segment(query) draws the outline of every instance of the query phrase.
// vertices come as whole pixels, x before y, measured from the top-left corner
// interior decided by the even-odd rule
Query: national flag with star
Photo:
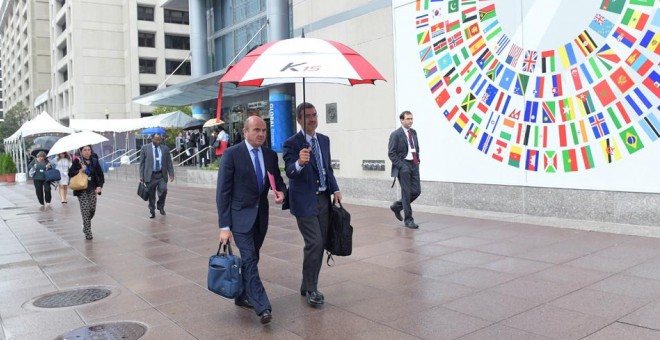
[[[490,106],[495,98],[496,98],[498,91],[497,87],[494,86],[489,84],[482,98],[483,103],[490,107]]]
[[[505,34],[503,34],[498,41],[494,48],[495,51],[496,49],[496,54],[499,56],[504,50],[508,45],[510,42],[510,38]]]
[[[580,34],[574,40],[579,49],[583,54],[585,56],[587,56],[595,50],[596,50],[597,46],[597,45],[586,30],[585,30]]]
[[[496,17],[495,6],[495,4],[491,4],[489,5],[484,7],[479,10],[479,17],[481,22],[483,22],[491,19]]]
[[[655,53],[656,54],[660,55],[660,34],[658,34],[650,30],[648,30],[640,42],[640,45],[646,48],[650,51]]]
[[[430,38],[429,33],[428,31],[424,31],[422,32],[417,34],[417,37],[418,45],[422,45],[430,42]]]
[[[420,57],[420,60],[423,62],[429,60],[433,54],[432,47],[430,46],[422,48],[419,53]]]
[[[580,73],[577,67],[572,67],[570,71],[574,86],[575,90],[578,91],[582,89],[582,82],[580,77]]]
[[[626,64],[627,64],[635,71],[641,76],[644,77],[648,71],[652,68],[654,64],[643,54],[638,50],[634,49],[626,60]]]
[[[449,122],[450,121],[451,121],[458,111],[459,110],[457,106],[455,105],[449,110],[445,109],[443,112],[443,114]]]
[[[563,96],[563,92],[562,79],[561,73],[551,75],[552,79],[552,87],[551,91],[554,97],[558,97]]]
[[[523,51],[522,47],[518,46],[517,44],[513,43],[505,62],[514,67],[515,67],[519,58]]]
[[[474,22],[474,23],[469,26],[469,27],[465,29],[465,38],[468,39],[472,38],[474,36],[478,35],[480,32],[479,26],[478,22]]]
[[[451,67],[445,74],[443,77],[444,82],[449,86],[452,83],[458,78],[458,74],[455,67]]]
[[[459,9],[458,0],[448,0],[448,13],[453,13],[458,12]]]
[[[531,73],[534,72],[537,60],[538,54],[536,51],[530,50],[526,50],[524,58],[522,67],[523,71]]]
[[[533,171],[538,171],[539,150],[527,149],[526,156],[526,170]]]
[[[459,47],[463,42],[464,41],[463,36],[461,31],[458,31],[453,35],[448,38],[447,41],[450,49],[453,49]]]
[[[459,133],[462,133],[463,130],[467,124],[469,120],[467,116],[463,113],[461,112],[458,117],[456,121],[453,126],[455,130]]]
[[[614,27],[614,24],[603,16],[599,14],[597,14],[588,26],[595,32],[604,38],[607,38]]]
[[[493,140],[492,136],[485,132],[483,132],[481,136],[481,138],[478,145],[478,150],[479,150],[487,155],[491,144]]]
[[[591,169],[595,167],[592,155],[590,146],[588,145],[580,148],[580,152],[583,163],[585,169]]]
[[[445,34],[445,24],[444,22],[440,22],[431,26],[431,38],[435,38],[441,35]]]
[[[627,128],[619,133],[619,134],[628,152],[628,153],[632,154],[644,148],[644,145],[638,134],[632,125]]]
[[[509,155],[508,165],[518,168],[520,167],[520,163],[522,154],[522,149],[521,147],[516,145],[512,145],[510,150]]]
[[[601,82],[594,86],[593,90],[595,91],[596,95],[599,99],[603,107],[607,107],[610,103],[614,101],[616,98],[605,78]]]
[[[438,70],[437,65],[435,61],[431,61],[431,62],[424,66],[424,72],[425,78],[428,78],[432,76],[437,73]]]
[[[523,96],[525,95],[529,81],[529,76],[521,73],[518,73],[515,80],[515,85],[513,91],[515,94]]]
[[[610,78],[621,92],[623,95],[634,85],[634,81],[632,79],[620,65],[610,76]]]
[[[620,27],[619,28],[618,26],[612,34],[613,37],[618,41],[626,46],[630,48],[636,42],[636,38],[632,35]]]
[[[578,165],[577,161],[576,150],[574,149],[570,149],[568,150],[563,150],[562,152],[563,158],[564,172],[573,172],[578,171]]]
[[[514,70],[510,69],[507,67],[505,67],[504,70],[502,77],[500,80],[499,84],[501,88],[505,91],[508,91],[516,76],[516,72]]]
[[[545,172],[550,173],[556,173],[558,168],[558,164],[557,155],[556,151],[545,151],[544,154],[544,168]]]
[[[500,162],[503,162],[503,159],[505,154],[508,147],[508,143],[500,139],[497,139],[495,143],[495,147],[493,148],[493,152],[491,156],[494,159]]]
[[[436,97],[435,101],[439,108],[443,108],[445,104],[446,104],[450,97],[450,95],[447,89],[443,89]]]
[[[648,115],[639,121],[640,125],[652,141],[657,141],[660,137],[660,122],[658,118],[657,112],[650,111]]]
[[[542,123],[545,124],[554,124],[556,121],[555,113],[555,109],[556,105],[554,101],[544,101],[546,102],[542,102],[541,108],[543,116],[542,117]]]
[[[620,150],[617,144],[616,139],[612,138],[605,138],[600,141],[600,147],[604,157],[607,163],[611,163],[617,160],[621,160],[621,155]]]
[[[480,127],[474,122],[470,122],[470,126],[469,126],[465,135],[464,138],[466,140],[471,144],[473,144],[477,140],[477,136],[480,130]]]
[[[588,90],[581,93],[580,93],[576,96],[578,107],[578,108],[582,114],[582,116],[585,116],[595,112],[595,108],[590,91],[589,92]]]
[[[541,51],[541,63],[542,73],[555,72],[555,54],[554,50],[549,50],[545,51]]]
[[[639,88],[635,88],[631,94],[624,96],[626,101],[633,109],[638,116],[641,116],[649,110],[653,105]],[[638,101],[634,99],[632,95],[633,93],[635,94],[642,106],[638,105]]]
[[[525,102],[525,112],[524,110],[523,120],[526,122],[530,122],[535,123],[537,119],[537,115],[539,103],[535,101],[529,101],[529,100]]]
[[[660,74],[655,70],[653,70],[643,81],[643,85],[649,89],[657,98],[660,98]]]
[[[626,2],[626,0],[602,0],[600,8],[603,10],[608,11],[614,13],[621,14]]]
[[[600,139],[602,137],[609,135],[609,130],[603,114],[602,112],[599,112],[594,115],[589,116],[589,122],[591,126],[593,132],[596,139]]]
[[[633,28],[637,30],[642,30],[646,25],[649,19],[649,15],[641,11],[631,8],[627,8],[621,20],[621,23],[629,27]]]
[[[487,67],[490,62],[494,59],[494,57],[491,51],[488,47],[486,47],[477,59],[477,64],[482,70]]]

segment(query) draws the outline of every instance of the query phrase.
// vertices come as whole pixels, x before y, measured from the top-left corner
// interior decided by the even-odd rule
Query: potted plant
[[[5,154],[2,163],[2,165],[5,181],[9,183],[14,183],[15,181],[16,174],[17,170],[16,165],[12,158],[9,154]]]
[[[0,154],[0,182],[5,182],[5,176],[6,172],[5,167],[6,159],[8,155],[4,153]]]

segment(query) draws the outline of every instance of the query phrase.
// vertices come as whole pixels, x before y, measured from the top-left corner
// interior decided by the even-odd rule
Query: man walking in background
[[[149,204],[150,218],[155,218],[155,210],[157,207],[161,215],[167,215],[164,209],[167,192],[167,181],[174,181],[174,175],[173,162],[169,152],[169,148],[165,145],[161,145],[162,136],[159,134],[154,134],[152,138],[152,143],[144,145],[141,149],[140,156],[140,165],[139,169],[140,177],[140,181],[145,183],[149,191]],[[158,200],[156,203],[156,191],[158,194]]]
[[[391,177],[398,178],[401,189],[401,199],[393,203],[390,207],[398,221],[404,221],[404,226],[408,228],[415,229],[419,227],[415,222],[412,215],[411,203],[420,195],[421,191],[419,167],[420,160],[419,155],[419,146],[416,131],[411,128],[413,121],[413,114],[409,111],[403,111],[400,115],[401,128],[397,129],[391,133],[388,145],[388,156],[392,163]],[[402,210],[405,216],[400,215]]]

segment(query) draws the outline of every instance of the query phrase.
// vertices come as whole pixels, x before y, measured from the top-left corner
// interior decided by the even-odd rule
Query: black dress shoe
[[[164,209],[165,208],[160,208],[159,211],[161,215],[166,215],[166,213]]]
[[[243,308],[250,309],[254,310],[254,307],[247,299],[243,300],[235,299],[237,300],[234,300],[235,305]]]
[[[300,291],[301,296],[306,296],[307,292],[305,289],[301,288]]]
[[[324,296],[318,291],[310,291],[312,292],[308,292],[307,299],[307,304],[315,306],[319,305],[323,305],[324,303]]]
[[[401,211],[403,209],[398,209],[393,205],[391,205],[390,208],[393,212],[395,216],[399,221],[403,221],[403,216],[402,218]]]
[[[148,218],[152,219],[155,218],[155,211],[150,211],[150,217]]]
[[[260,314],[260,321],[262,325],[266,325],[271,323],[272,319],[272,315],[270,310],[266,310]]]
[[[415,220],[408,220],[410,221],[406,221],[404,225],[407,228],[413,229],[417,229],[420,227],[413,221]]]

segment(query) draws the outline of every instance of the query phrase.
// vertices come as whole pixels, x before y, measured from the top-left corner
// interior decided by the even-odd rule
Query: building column
[[[283,144],[285,140],[295,132],[295,126],[293,118],[292,105],[292,98],[295,93],[295,87],[291,86],[283,85],[275,87],[269,89],[269,111],[271,130],[271,148],[277,152],[283,152]],[[267,0],[267,14],[269,22],[268,27],[269,40],[274,41],[290,38],[289,0]]]
[[[207,29],[206,6],[206,0],[189,0],[190,43],[191,59],[191,78],[195,78],[203,76],[208,73],[208,44]],[[209,119],[208,108],[204,107],[202,103],[192,103],[192,110],[193,118],[202,119],[204,120]]]

